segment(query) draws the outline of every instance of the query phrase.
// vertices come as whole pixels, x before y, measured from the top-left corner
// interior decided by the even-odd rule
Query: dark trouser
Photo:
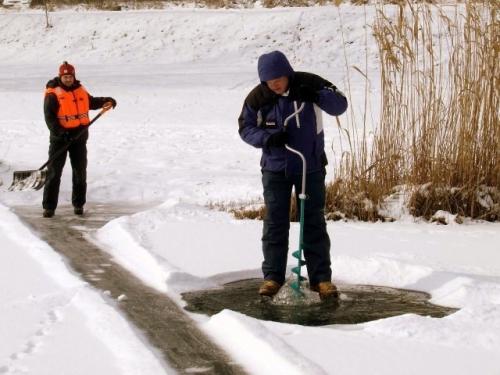
[[[44,209],[50,209],[55,210],[57,206],[61,176],[66,160],[67,153],[69,153],[70,160],[72,168],[72,203],[74,207],[83,207],[86,202],[86,192],[87,186],[86,182],[87,152],[86,144],[89,133],[84,133],[81,137],[73,142],[68,149],[68,151],[63,153],[48,166],[46,183],[45,184],[42,204]],[[49,149],[49,158],[51,157],[66,144],[64,141],[51,137]]]
[[[286,176],[285,173],[263,171],[262,179],[264,190],[264,198],[267,212],[264,222],[262,242],[264,258],[262,268],[265,279],[271,279],[283,285],[285,278],[290,224],[289,219],[291,192],[294,185],[297,197],[301,189],[301,175]],[[310,285],[315,285],[323,281],[331,281],[330,240],[326,228],[326,222],[324,217],[325,195],[325,171],[318,171],[307,174],[306,183],[306,194],[304,220],[304,253]]]

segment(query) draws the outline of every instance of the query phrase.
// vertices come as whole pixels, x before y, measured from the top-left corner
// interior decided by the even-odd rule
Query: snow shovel
[[[47,172],[44,168],[50,164],[69,148],[72,142],[77,139],[100,117],[107,111],[113,107],[111,101],[104,104],[101,110],[90,122],[86,127],[76,134],[75,138],[67,143],[60,149],[46,162],[38,169],[36,170],[14,171],[12,184],[8,188],[9,191],[18,191],[39,190],[45,185]]]
[[[301,267],[307,263],[302,259],[303,247],[304,221],[305,203],[306,195],[305,191],[306,187],[306,173],[307,167],[305,158],[302,153],[294,149],[287,145],[285,145],[286,149],[298,155],[302,161],[302,178],[301,191],[298,196],[300,201],[300,223],[299,246],[298,250],[292,253],[292,256],[298,259],[298,265],[292,268],[292,273],[297,275],[297,279],[290,284],[291,287],[297,294],[302,295],[301,288],[301,282],[305,280],[305,278],[301,276]],[[297,102],[294,100],[294,107],[295,111],[285,119],[284,124],[285,130],[289,121],[294,117],[296,117],[296,123],[298,128],[300,128],[300,124],[299,113],[303,110],[305,103],[301,103],[301,107],[297,108]]]

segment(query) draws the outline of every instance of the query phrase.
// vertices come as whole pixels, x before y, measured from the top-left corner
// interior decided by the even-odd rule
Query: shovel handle
[[[106,112],[112,108],[112,102],[106,102],[103,106],[99,113],[90,121],[88,125],[83,128],[82,130],[77,133],[73,140],[72,140],[68,142],[62,147],[37,170],[42,170],[49,164],[59,157],[62,153],[66,151],[72,143],[75,140],[82,136],[83,133],[86,132],[91,125]]]
[[[100,115],[111,109],[112,109],[113,105],[114,104],[110,101],[106,102],[105,102],[99,114]],[[97,120],[97,115],[91,122],[92,123],[96,118]]]

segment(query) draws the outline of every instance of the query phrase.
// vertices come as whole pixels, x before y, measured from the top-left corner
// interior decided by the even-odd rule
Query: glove
[[[296,95],[296,99],[303,102],[311,102],[315,103],[319,101],[319,96],[318,92],[311,87],[306,85],[302,85],[298,87]]]
[[[288,134],[284,131],[279,131],[279,132],[271,134],[268,138],[266,142],[266,146],[269,147],[282,147],[287,143],[288,139]]]
[[[113,110],[116,107],[117,103],[115,99],[111,97],[105,97],[104,99],[104,103],[111,102],[112,104]]]

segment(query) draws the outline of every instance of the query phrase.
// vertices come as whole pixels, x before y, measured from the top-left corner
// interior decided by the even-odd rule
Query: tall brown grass
[[[371,220],[381,218],[376,209],[396,186],[405,186],[410,193],[408,205],[412,214],[429,218],[436,210],[446,210],[459,215],[490,220],[500,220],[500,130],[499,113],[500,69],[498,64],[500,47],[500,23],[498,19],[500,2],[493,0],[477,0],[455,5],[453,13],[447,8],[423,3],[399,5],[395,14],[390,16],[385,6],[379,6],[373,29],[374,36],[378,45],[381,64],[381,116],[370,152],[362,142],[360,147],[351,144],[335,171],[338,179],[328,187],[330,211],[343,210],[350,216]],[[358,204],[356,210],[348,198],[345,206],[335,201],[356,196],[371,203],[367,212]]]

